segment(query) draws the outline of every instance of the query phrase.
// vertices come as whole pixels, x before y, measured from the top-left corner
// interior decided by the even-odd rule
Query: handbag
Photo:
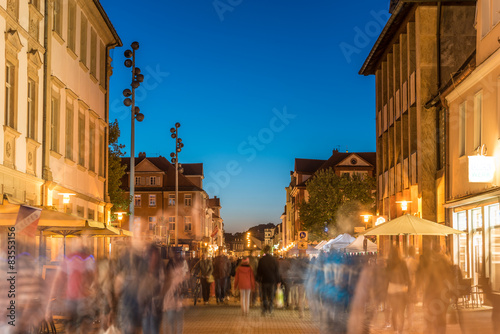
[[[283,308],[284,304],[284,300],[283,289],[280,287],[278,287],[276,291],[276,307],[279,308]]]
[[[213,283],[215,281],[213,275],[209,275],[206,280],[207,280],[208,283]]]
[[[109,326],[107,330],[103,333],[106,334],[121,334],[119,330],[113,325]]]
[[[407,285],[390,282],[389,281],[388,290],[388,294],[407,293],[408,291],[408,287]]]

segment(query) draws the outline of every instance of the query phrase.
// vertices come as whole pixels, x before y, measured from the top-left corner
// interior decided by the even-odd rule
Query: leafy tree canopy
[[[306,184],[306,188],[309,195],[308,201],[305,201],[300,204],[300,218],[303,229],[309,231],[309,239],[314,240],[322,240],[329,237],[333,237],[341,233],[348,233],[352,234],[354,226],[359,225],[361,221],[360,213],[373,212],[375,203],[375,199],[373,190],[375,189],[375,179],[371,177],[355,175],[351,176],[337,176],[332,168],[318,171]]]
[[[117,119],[109,124],[109,144],[108,159],[109,163],[108,170],[108,192],[110,200],[113,205],[112,210],[113,212],[124,211],[128,211],[128,209],[131,199],[126,196],[124,191],[121,188],[122,182],[122,178],[125,173],[126,165],[123,165],[120,158],[125,154],[122,150],[125,146],[125,145],[117,143],[120,136],[120,132]]]

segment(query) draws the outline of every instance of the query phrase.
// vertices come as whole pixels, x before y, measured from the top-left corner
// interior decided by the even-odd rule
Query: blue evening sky
[[[344,151],[375,151],[374,77],[359,76],[358,72],[388,17],[389,0],[336,1],[332,0],[303,1],[295,0],[154,0],[132,1],[100,0],[125,46],[111,52],[114,67],[110,85],[110,120],[118,119],[121,131],[121,140],[129,157],[130,149],[130,109],[123,106],[122,90],[130,87],[131,71],[123,65],[123,53],[134,40],[141,44],[136,54],[136,64],[145,76],[145,81],[137,91],[136,100],[146,119],[141,123],[136,122],[136,140],[135,153],[146,152],[147,156],[169,156],[175,146],[168,130],[177,122],[182,123],[179,131],[185,145],[180,155],[180,163],[204,163],[204,187],[210,196],[220,196],[226,232],[237,232],[262,223],[272,222],[278,224],[285,205],[285,187],[289,184],[295,158],[328,159],[334,148]]]

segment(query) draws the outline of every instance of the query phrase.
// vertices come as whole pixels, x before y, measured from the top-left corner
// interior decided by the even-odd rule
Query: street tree
[[[353,233],[353,227],[357,225],[360,221],[360,214],[373,211],[375,204],[375,198],[374,194],[375,186],[375,179],[372,177],[356,175],[350,176],[348,175],[338,176],[332,168],[317,171],[306,183],[306,187],[309,197],[307,201],[303,201],[299,206],[301,228],[309,232],[309,239],[314,240],[322,240],[340,233]]]
[[[121,187],[122,183],[122,178],[125,173],[126,165],[122,164],[120,159],[125,153],[121,150],[126,146],[117,142],[120,136],[120,131],[117,119],[113,122],[109,123],[109,139],[108,162],[108,194],[110,198],[110,201],[113,205],[112,212],[127,211],[130,204],[131,199],[127,197]]]

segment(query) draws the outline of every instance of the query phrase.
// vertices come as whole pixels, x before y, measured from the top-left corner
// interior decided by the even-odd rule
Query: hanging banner
[[[482,156],[481,154],[476,156],[468,156],[469,166],[469,182],[474,183],[488,183],[493,181],[495,170],[495,162],[494,157]]]
[[[37,228],[41,213],[41,209],[31,207],[27,206],[21,205],[19,209],[16,221],[15,226],[16,233],[24,234],[31,237],[35,237],[37,232]]]
[[[216,225],[215,228],[214,228],[212,233],[211,236],[212,238],[216,236],[218,232],[218,228]]]

